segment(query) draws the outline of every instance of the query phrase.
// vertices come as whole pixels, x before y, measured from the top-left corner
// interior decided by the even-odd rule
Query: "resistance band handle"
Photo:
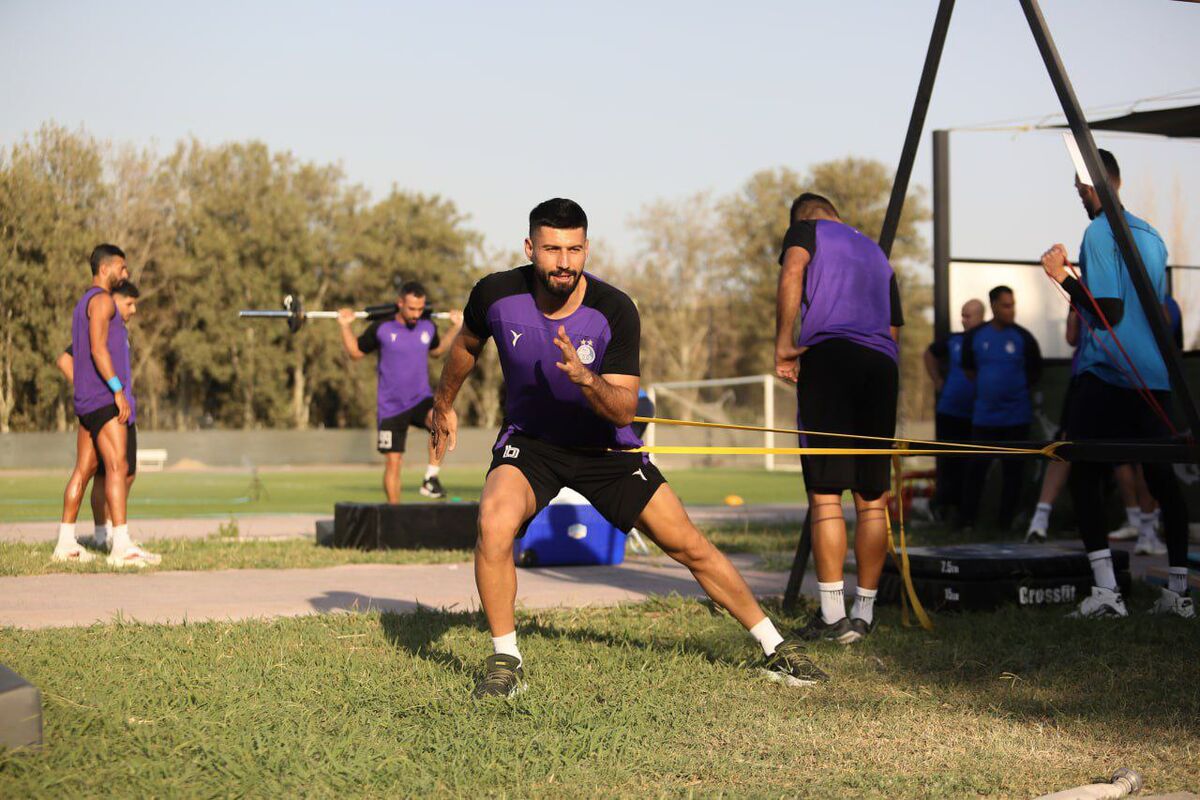
[[[118,377],[114,375],[106,381],[107,385],[114,394],[123,390],[123,386]]]

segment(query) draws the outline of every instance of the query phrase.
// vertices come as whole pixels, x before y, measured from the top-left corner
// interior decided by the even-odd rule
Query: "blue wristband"
[[[122,391],[123,387],[118,377],[114,375],[114,376],[107,380],[107,384],[111,391],[115,393]]]

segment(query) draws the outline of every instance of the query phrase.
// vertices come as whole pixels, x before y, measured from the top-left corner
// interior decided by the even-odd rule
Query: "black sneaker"
[[[473,692],[473,699],[479,699],[490,697],[513,697],[524,690],[523,673],[520,660],[514,656],[503,654],[494,654],[485,661],[485,675],[477,684]]]
[[[779,644],[774,653],[766,657],[759,670],[770,680],[792,687],[812,685],[829,680],[829,676],[817,667],[805,652],[804,644],[796,639],[789,639]]]
[[[855,617],[850,619],[850,626],[856,637],[846,643],[851,643],[859,641],[866,638],[874,629],[876,624],[874,620],[869,623],[860,618]]]
[[[446,493],[437,475],[424,480],[418,492],[423,496],[436,499],[445,499]]]
[[[800,638],[809,641],[824,640],[847,644],[857,640],[857,636],[852,628],[849,620],[845,616],[834,623],[825,623],[822,613],[816,612],[802,630],[797,633]]]

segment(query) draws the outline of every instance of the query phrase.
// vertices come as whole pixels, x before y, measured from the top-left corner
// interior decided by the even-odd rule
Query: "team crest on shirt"
[[[581,339],[577,351],[577,355],[581,363],[585,365],[589,365],[595,361],[596,355],[593,345],[595,343],[590,339]]]
[[[1005,351],[1009,354],[1014,354],[1016,351],[1016,346],[1014,342],[1010,341],[1005,344]]]
[[[427,331],[423,331],[420,337],[422,344],[428,345],[431,340],[431,334]]]
[[[393,332],[393,333],[390,334],[391,340],[392,342],[396,342],[397,334]]]

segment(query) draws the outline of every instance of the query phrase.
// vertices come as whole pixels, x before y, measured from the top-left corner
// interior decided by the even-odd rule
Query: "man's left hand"
[[[560,325],[556,336],[553,341],[562,353],[563,361],[555,363],[557,367],[568,375],[572,382],[581,386],[588,386],[597,378],[594,373],[581,363],[575,348],[566,333],[564,326]]]
[[[1067,250],[1062,243],[1054,245],[1042,254],[1041,261],[1045,273],[1054,281],[1060,284],[1069,276],[1065,265],[1069,264]]]

